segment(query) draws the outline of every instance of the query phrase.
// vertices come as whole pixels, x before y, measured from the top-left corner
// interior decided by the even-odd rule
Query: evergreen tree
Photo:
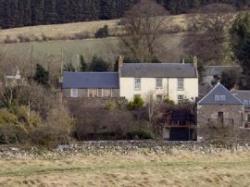
[[[33,78],[37,83],[47,86],[49,85],[49,72],[47,70],[46,71],[44,67],[39,64],[36,65],[36,70],[35,74]]]
[[[241,79],[240,88],[243,89],[250,89],[250,14],[248,13],[243,13],[245,14],[240,14],[236,19],[231,29],[231,37],[233,49],[235,56],[241,66],[243,70],[243,78]]]
[[[96,56],[94,56],[91,63],[89,68],[91,71],[98,72],[104,72],[109,70],[109,64],[101,58]]]
[[[84,58],[83,55],[80,55],[80,65],[79,69],[82,73],[83,72],[87,71],[88,68],[87,63],[86,63]]]

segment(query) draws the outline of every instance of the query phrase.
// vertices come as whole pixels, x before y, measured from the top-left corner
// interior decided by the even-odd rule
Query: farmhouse
[[[198,102],[197,109],[197,116],[198,134],[198,138],[205,139],[211,134],[207,131],[209,128],[214,129],[218,127],[230,127],[240,129],[238,128],[244,127],[244,122],[245,108],[243,104],[240,99],[233,94],[220,83],[216,83],[218,84],[205,96]]]
[[[64,72],[63,77],[63,84],[62,86],[64,97],[78,98],[81,97],[119,97],[126,98],[129,102],[137,95],[142,97],[146,101],[149,96],[153,96],[153,98],[158,100],[169,99],[177,103],[184,100],[194,101],[198,95],[198,74],[196,64],[168,63],[164,63],[150,64],[142,63],[134,64],[136,63],[123,64],[121,60],[119,64],[118,72]]]
[[[197,68],[195,64],[171,63],[130,63],[120,65],[120,96],[131,100],[137,95],[141,96],[145,101],[151,96],[157,100],[162,100],[166,98],[171,100],[176,103],[180,102],[184,100],[189,100],[194,102],[198,95],[198,75]]]

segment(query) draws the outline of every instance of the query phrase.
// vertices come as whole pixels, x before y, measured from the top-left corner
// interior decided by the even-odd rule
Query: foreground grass
[[[170,153],[153,153],[142,151],[137,152],[131,152],[124,154],[114,152],[112,153],[104,152],[99,155],[74,154],[62,156],[58,155],[50,157],[33,158],[29,156],[20,159],[4,159],[0,160],[0,186],[108,186],[196,186],[250,186],[250,151],[242,151],[231,153],[227,151],[216,153],[205,153],[190,151],[174,151]]]

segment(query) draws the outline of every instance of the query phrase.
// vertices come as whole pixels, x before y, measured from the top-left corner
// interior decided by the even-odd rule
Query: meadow
[[[114,152],[103,151],[98,154],[72,153],[64,155],[52,153],[41,156],[33,156],[31,155],[22,157],[3,159],[0,160],[0,186],[56,186],[101,186],[99,187],[124,186],[146,187],[155,186],[208,186],[238,186],[242,187],[246,186],[250,186],[250,150],[240,150],[236,152],[232,152],[229,150],[223,150],[211,152],[181,150],[173,149],[169,152],[152,152],[145,149],[141,149],[138,151],[131,151],[122,153],[113,151]]]

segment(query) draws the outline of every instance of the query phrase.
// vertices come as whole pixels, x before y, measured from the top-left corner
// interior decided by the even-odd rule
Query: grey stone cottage
[[[198,135],[198,139],[206,139],[209,133],[208,131],[204,130],[208,126],[212,124],[217,126],[219,125],[236,127],[237,129],[245,127],[244,126],[244,122],[245,108],[243,104],[240,99],[233,94],[226,88],[220,83],[218,83],[213,89],[198,102],[197,107],[197,121]]]
[[[243,104],[245,109],[244,122],[244,128],[249,129],[250,131],[250,90],[232,90],[231,93],[236,97],[240,99]]]
[[[85,97],[92,98],[90,97],[110,98],[119,97],[119,76],[117,72],[64,72],[63,77],[63,83],[62,88],[64,97],[76,98],[81,97]]]

